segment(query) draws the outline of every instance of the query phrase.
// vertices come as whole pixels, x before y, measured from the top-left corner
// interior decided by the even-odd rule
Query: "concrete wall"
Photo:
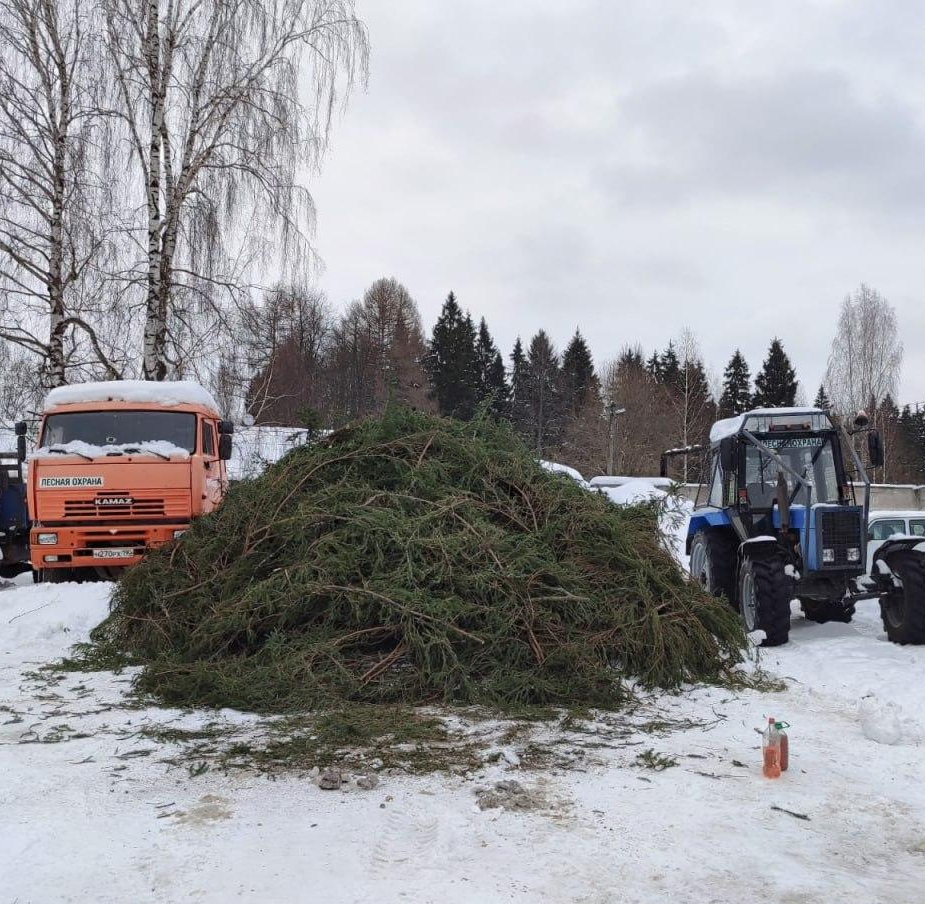
[[[920,510],[925,511],[925,486],[903,485],[887,485],[873,484],[871,488],[871,510],[899,511],[904,510]],[[694,502],[697,496],[698,484],[681,484],[680,489],[681,495]],[[863,497],[863,485],[857,488],[859,500]],[[705,501],[706,494],[704,490],[701,494],[701,502]]]

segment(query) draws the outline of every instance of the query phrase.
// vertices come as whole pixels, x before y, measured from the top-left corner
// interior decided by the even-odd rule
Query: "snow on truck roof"
[[[53,389],[46,395],[45,410],[60,405],[111,401],[171,406],[187,404],[203,406],[217,413],[221,410],[211,395],[198,383],[191,381],[161,381],[124,380],[118,381],[91,382],[64,386]]]
[[[752,417],[769,416],[808,415],[818,415],[827,413],[820,409],[811,407],[783,407],[779,408],[761,408],[752,410],[733,417],[715,422],[710,430],[710,442],[718,442],[724,438],[739,433],[746,421]]]

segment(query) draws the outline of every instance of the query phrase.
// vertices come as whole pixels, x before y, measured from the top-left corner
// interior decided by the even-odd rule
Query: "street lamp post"
[[[626,409],[618,407],[616,401],[610,401],[607,408],[609,419],[609,444],[608,471],[610,475],[614,475],[615,469],[615,443],[616,439],[615,432],[616,418],[618,415],[626,413]]]

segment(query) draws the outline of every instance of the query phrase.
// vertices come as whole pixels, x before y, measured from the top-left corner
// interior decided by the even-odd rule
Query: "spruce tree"
[[[824,385],[820,384],[819,388],[814,401],[814,407],[826,412],[831,412],[831,402],[826,392]]]
[[[719,417],[726,418],[743,413],[751,407],[752,400],[750,372],[746,361],[740,350],[736,349],[725,370],[723,380],[723,389],[719,403]]]
[[[657,382],[661,382],[661,360],[658,352],[654,350],[649,359],[646,361],[645,368],[650,377]]]
[[[476,358],[476,340],[475,329],[469,314],[463,315],[453,292],[449,293],[434,327],[429,349],[425,359],[425,368],[431,384],[431,397],[435,400],[442,415],[467,420],[471,418],[479,400],[479,376]]]
[[[665,351],[660,357],[659,368],[657,376],[658,381],[664,385],[671,388],[679,388],[682,382],[682,368],[677,354],[674,348],[674,344],[670,341]]]
[[[575,415],[589,399],[599,396],[599,383],[594,367],[590,349],[577,329],[563,355],[561,373],[562,404],[569,413]]]
[[[478,398],[480,402],[489,397],[492,399],[491,407],[496,416],[505,416],[510,394],[502,358],[490,334],[484,316],[480,321],[475,348],[476,367],[478,374]]]
[[[523,427],[537,454],[541,455],[557,443],[561,432],[563,408],[560,386],[560,365],[558,356],[545,331],[540,330],[531,340],[526,360],[526,403]]]
[[[650,364],[657,370],[658,368],[658,356],[655,352],[649,362],[644,362],[643,358],[643,354],[641,346],[637,345],[635,346],[624,346],[619,354],[617,363],[619,368],[631,368],[637,370],[649,369]]]
[[[528,393],[527,388],[527,362],[521,339],[518,336],[511,354],[511,371],[509,413],[510,418],[515,428],[523,435],[527,434],[526,426]]]
[[[789,407],[794,406],[798,383],[795,377],[795,371],[779,339],[775,337],[770,346],[768,355],[761,370],[755,379],[755,393],[753,405],[757,408]]]
[[[505,418],[510,416],[510,404],[511,390],[508,383],[501,353],[497,351],[489,367],[486,384],[492,399],[491,408],[497,418]]]

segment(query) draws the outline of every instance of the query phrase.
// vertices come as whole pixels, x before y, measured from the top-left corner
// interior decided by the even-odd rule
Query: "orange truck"
[[[232,423],[221,419],[215,402],[205,390],[194,382],[113,381],[69,385],[52,390],[46,399],[38,434],[38,446],[28,459],[28,505],[31,524],[30,557],[36,580],[57,582],[95,577],[116,578],[121,569],[139,562],[147,551],[181,535],[195,517],[218,507],[228,487],[226,461],[231,457]],[[25,425],[17,425],[17,432],[24,432]]]

